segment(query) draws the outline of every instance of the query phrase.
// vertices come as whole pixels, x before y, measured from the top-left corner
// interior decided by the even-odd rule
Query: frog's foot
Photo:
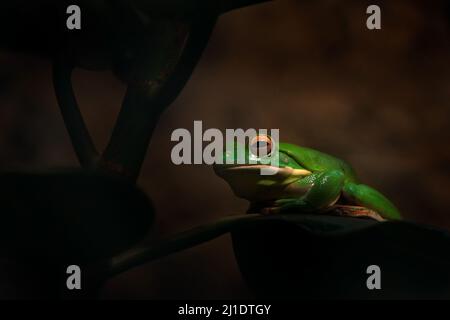
[[[262,214],[266,214],[289,213],[294,213],[298,212],[305,213],[313,213],[319,210],[314,210],[305,204],[302,200],[297,198],[293,199],[281,199],[274,201],[271,205],[264,207],[260,210]]]
[[[279,199],[273,202],[275,203],[270,208],[264,212],[275,213],[280,213],[278,212],[287,213],[295,212],[308,213],[314,213],[319,212],[333,205],[340,197],[345,177],[344,173],[338,170],[334,170],[330,171],[326,171],[318,174],[314,183],[311,187],[304,195],[299,198],[293,198]]]
[[[265,207],[260,210],[260,213],[264,215],[268,215],[277,214],[281,213],[281,208],[277,207]]]
[[[289,198],[276,200],[265,212],[272,213],[289,213],[293,212],[310,213],[314,213],[322,211],[324,209],[328,208],[337,202],[340,197],[342,188],[344,183],[345,176],[343,172],[335,170],[319,173],[314,183],[311,187],[304,195],[299,198]]]
[[[350,203],[370,209],[376,212],[383,217],[389,219],[401,219],[401,215],[397,208],[386,197],[376,190],[366,185],[361,184],[349,183],[345,183],[343,190],[343,197],[347,199]]]
[[[288,213],[292,213],[329,215],[346,217],[363,218],[368,218],[373,219],[380,222],[385,220],[382,216],[375,211],[368,208],[362,206],[346,205],[333,205],[327,208],[320,210],[315,210],[304,208],[300,209],[298,199],[282,199],[274,202],[274,206],[266,207],[260,209],[261,214],[269,215],[271,214]]]
[[[382,216],[375,211],[368,208],[362,206],[342,205],[334,205],[324,211],[323,214],[326,214],[338,216],[352,217],[361,218],[370,218],[379,221],[387,221]]]

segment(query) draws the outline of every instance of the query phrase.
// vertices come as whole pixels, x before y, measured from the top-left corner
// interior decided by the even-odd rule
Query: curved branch
[[[336,205],[327,209],[320,214],[316,213],[304,214],[306,213],[289,213],[270,215],[264,215],[256,213],[229,216],[208,224],[193,228],[184,232],[177,234],[171,238],[162,241],[158,244],[145,247],[133,248],[113,258],[106,263],[106,269],[101,270],[102,277],[108,278],[138,266],[178,252],[206,242],[214,239],[222,235],[241,227],[245,227],[256,221],[280,221],[297,223],[301,221],[306,229],[310,230],[310,226],[312,222],[317,222],[315,233],[332,234],[337,234],[348,228],[358,229],[356,221],[361,222],[361,227],[365,227],[368,224],[379,223],[383,223],[384,219],[378,219],[379,216],[371,210],[364,207],[349,206],[343,205]]]
[[[213,239],[231,231],[232,229],[250,222],[267,217],[259,214],[246,214],[227,217],[206,225],[200,226],[176,235],[172,238],[166,240],[157,245],[131,249],[118,256],[111,259],[107,266],[106,277],[110,277],[126,271],[133,268],[160,258],[189,248]]]
[[[217,16],[194,22],[185,47],[181,56],[175,68],[168,78],[164,80],[156,91],[151,87],[155,85],[154,79],[146,79],[142,76],[138,83],[130,83],[120,112],[110,140],[102,157],[102,165],[106,167],[106,171],[116,171],[121,175],[136,180],[139,174],[152,134],[162,112],[176,99],[190,77],[207,44],[217,19]]]
[[[53,62],[53,81],[57,100],[66,127],[77,156],[82,167],[89,168],[94,168],[98,158],[98,153],[94,145],[86,126],[76,100],[73,90],[71,78],[73,67],[67,63],[59,59],[55,59]]]

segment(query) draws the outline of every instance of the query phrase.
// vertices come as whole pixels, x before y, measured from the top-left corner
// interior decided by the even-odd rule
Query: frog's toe
[[[274,202],[275,206],[280,207],[286,206],[291,204],[292,205],[295,201],[295,199],[290,199],[286,198],[288,199],[281,199],[277,200]]]
[[[292,204],[293,199],[281,199],[273,202],[264,207],[260,210],[261,214],[268,215],[275,214],[283,212],[286,212],[289,207],[293,205]]]
[[[276,207],[278,211],[276,212],[290,212],[296,210],[298,207],[299,209],[298,199],[281,199],[276,201],[275,202],[275,209]]]

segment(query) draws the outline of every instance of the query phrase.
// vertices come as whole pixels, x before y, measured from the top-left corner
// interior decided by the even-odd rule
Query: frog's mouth
[[[228,182],[235,194],[239,197],[247,199],[251,201],[258,201],[278,198],[287,193],[286,188],[294,182],[312,173],[304,169],[296,169],[289,167],[280,167],[258,164],[254,165],[228,165],[224,166],[218,165],[214,167],[216,174]]]
[[[258,164],[253,165],[239,165],[217,166],[214,167],[217,174],[220,175],[225,173],[234,174],[256,174],[262,177],[272,177],[293,178],[293,181],[297,180],[303,177],[310,175],[312,172],[308,170],[304,169],[297,169],[286,166],[287,167],[280,167],[268,165]]]

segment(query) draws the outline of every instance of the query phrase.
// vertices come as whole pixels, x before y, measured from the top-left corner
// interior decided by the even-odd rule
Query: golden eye
[[[273,143],[271,137],[266,135],[259,135],[255,137],[254,137],[250,143],[250,152],[257,157],[261,157],[268,156],[272,153],[273,145]]]

